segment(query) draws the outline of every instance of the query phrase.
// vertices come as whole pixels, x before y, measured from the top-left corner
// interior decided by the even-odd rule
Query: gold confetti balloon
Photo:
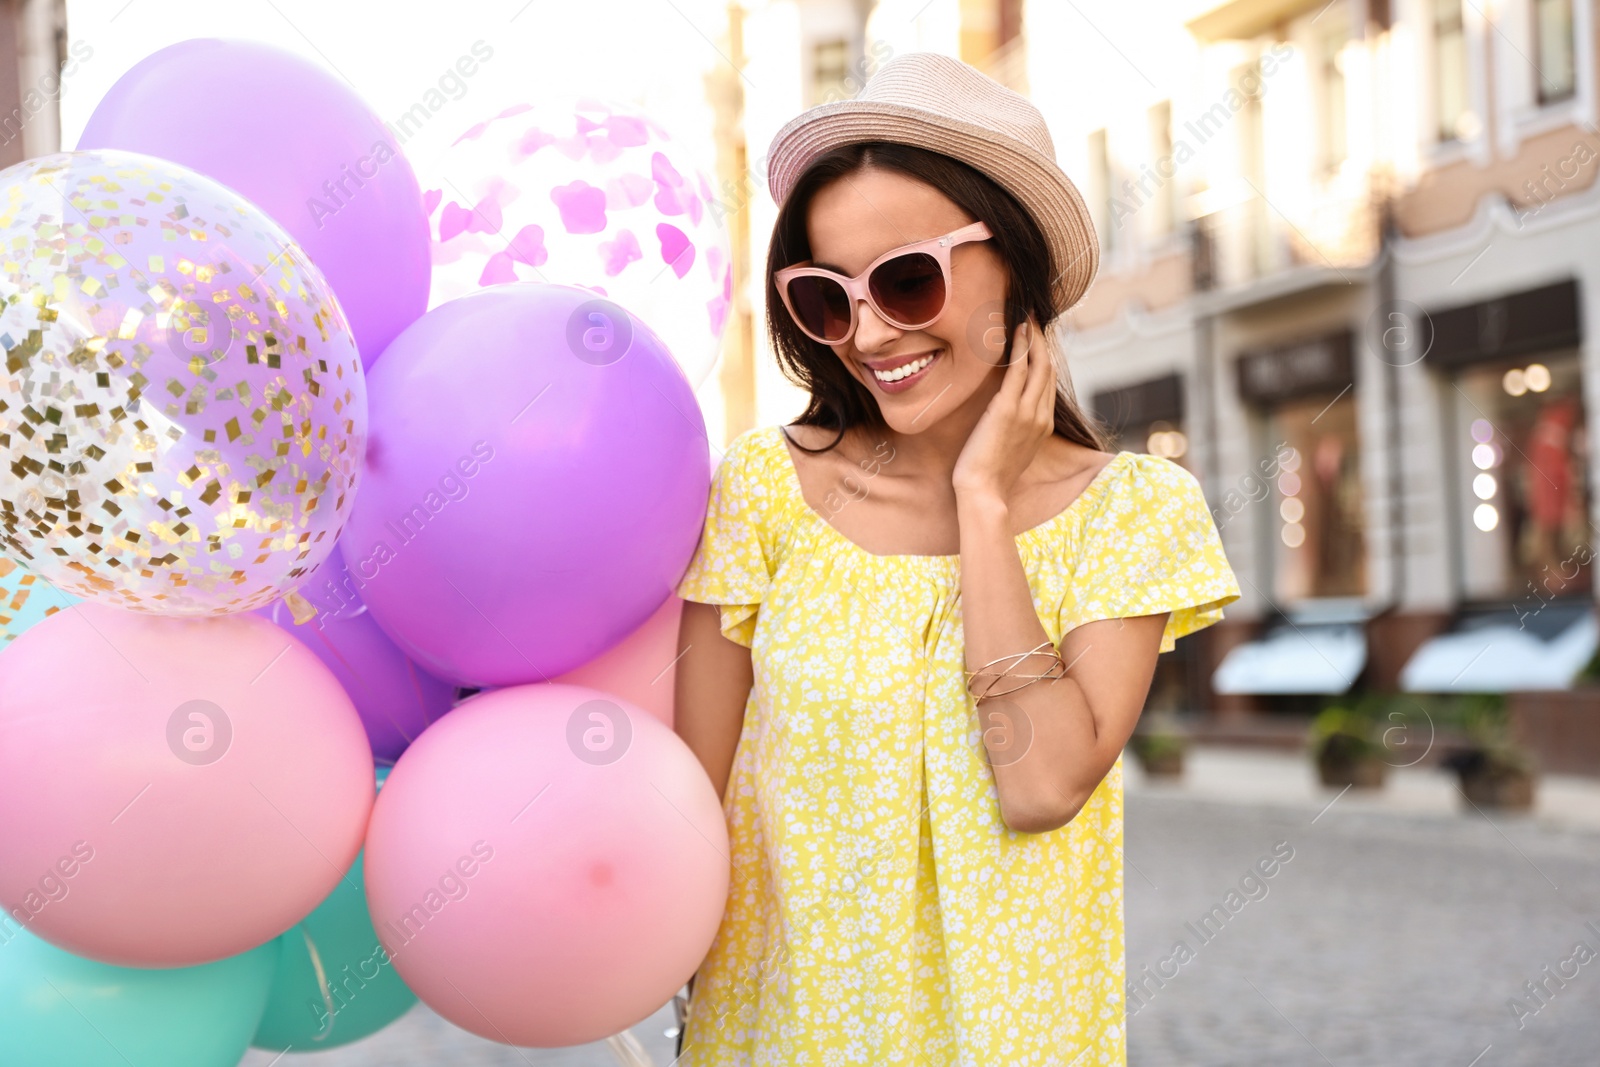
[[[48,155],[0,171],[0,341],[6,373],[0,393],[0,526],[5,552],[63,591],[137,610],[168,615],[217,615],[260,608],[295,588],[329,555],[353,500],[366,440],[367,403],[359,355],[343,313],[322,275],[276,223],[234,191],[176,164],[132,153],[102,150]]]

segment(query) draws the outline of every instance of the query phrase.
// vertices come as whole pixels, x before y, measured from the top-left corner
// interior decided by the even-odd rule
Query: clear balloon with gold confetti
[[[289,593],[329,554],[351,506],[365,448],[367,407],[361,363],[347,321],[325,279],[279,226],[252,204],[211,179],[154,157],[107,150],[53,154],[0,170],[0,342],[6,363],[0,403],[0,534],[6,552],[64,592],[137,610],[168,615],[216,615],[252,610]]]

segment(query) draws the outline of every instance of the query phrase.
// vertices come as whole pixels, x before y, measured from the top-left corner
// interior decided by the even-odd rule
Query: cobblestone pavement
[[[1343,803],[1331,790],[1319,804],[1241,804],[1172,792],[1130,791],[1127,813],[1128,974],[1142,988],[1141,1001],[1130,1001],[1129,1060],[1134,1067],[1281,1067],[1295,1065],[1410,1067],[1590,1067],[1600,1057],[1600,919],[1600,833],[1529,818],[1406,814]],[[1294,854],[1268,878],[1244,879],[1280,842]],[[1543,1004],[1523,987],[1529,981],[1544,982]],[[1199,922],[1219,903],[1225,912],[1203,928]],[[1526,1004],[1520,1016],[1507,1005],[1513,997]]]
[[[1574,952],[1579,942],[1600,953],[1600,827],[1582,812],[1600,809],[1600,788],[1584,783],[1551,783],[1565,807],[1544,804],[1536,818],[1461,815],[1440,772],[1415,769],[1395,776],[1381,794],[1340,796],[1310,784],[1300,758],[1223,753],[1192,759],[1189,784],[1179,788],[1146,785],[1130,767],[1127,815],[1128,972],[1142,990],[1130,1007],[1129,1044],[1131,1067],[1586,1067],[1600,1062],[1600,958]],[[493,1044],[459,1031],[419,1005],[395,1026],[345,1049],[280,1058],[253,1051],[244,1067],[618,1067],[605,1043],[564,1050],[519,1050]],[[633,1029],[657,1067],[672,1061],[667,1008]],[[1543,981],[1542,1004],[1523,985]],[[1512,997],[1526,1005],[1520,1020],[1507,1005]]]

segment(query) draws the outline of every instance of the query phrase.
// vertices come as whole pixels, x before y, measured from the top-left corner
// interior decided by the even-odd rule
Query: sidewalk
[[[1320,810],[1336,800],[1340,806],[1370,812],[1457,818],[1476,814],[1460,793],[1453,773],[1437,767],[1391,767],[1383,788],[1342,792],[1321,786],[1308,756],[1303,752],[1286,752],[1253,747],[1192,745],[1188,751],[1184,776],[1176,782],[1149,780],[1130,753],[1124,760],[1126,792],[1164,796],[1184,796],[1249,805],[1267,805]],[[1531,813],[1496,813],[1496,817],[1524,820],[1555,829],[1600,832],[1600,779],[1542,774],[1535,787],[1535,810]]]

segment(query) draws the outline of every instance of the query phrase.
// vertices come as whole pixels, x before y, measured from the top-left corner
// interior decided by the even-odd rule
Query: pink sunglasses
[[[864,299],[879,317],[901,330],[917,330],[934,322],[944,313],[951,291],[950,266],[951,250],[955,245],[992,238],[989,228],[980,221],[939,237],[904,245],[885,253],[854,278],[814,266],[792,266],[775,271],[774,277],[781,299],[799,328],[809,337],[827,345],[840,345],[852,336],[857,324],[857,302]]]

